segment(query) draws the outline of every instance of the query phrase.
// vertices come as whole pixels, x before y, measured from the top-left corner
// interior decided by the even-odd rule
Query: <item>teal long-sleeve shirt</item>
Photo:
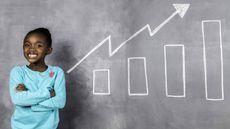
[[[65,78],[63,70],[57,66],[52,66],[48,65],[47,71],[41,72],[32,70],[25,65],[17,66],[13,67],[10,73],[9,85],[10,94],[12,101],[15,106],[15,110],[11,118],[11,125],[12,129],[56,129],[58,125],[59,121],[59,109],[63,108],[66,102],[66,97]],[[24,84],[28,90],[26,91],[16,92],[16,88],[18,84]],[[54,97],[50,97],[49,89],[54,89],[56,94]]]

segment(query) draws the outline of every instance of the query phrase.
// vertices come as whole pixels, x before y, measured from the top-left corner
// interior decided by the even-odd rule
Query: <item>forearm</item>
[[[11,96],[12,100],[15,105],[24,106],[30,106],[36,104],[38,104],[40,102],[50,98],[50,93],[48,89],[46,88],[42,88],[44,89],[39,89],[39,90],[34,92],[28,91],[22,91],[18,92],[14,90],[14,91],[11,92]]]
[[[43,112],[55,110],[52,108],[48,107],[37,104],[36,105],[32,105],[31,108],[32,111],[39,112]]]
[[[66,97],[64,96],[57,96],[50,98],[43,101],[37,104],[32,106],[31,109],[34,111],[47,111],[51,110],[62,109],[65,105],[66,101]]]

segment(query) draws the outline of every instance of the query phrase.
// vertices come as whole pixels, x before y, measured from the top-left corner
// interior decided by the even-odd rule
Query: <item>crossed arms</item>
[[[17,67],[13,69],[12,70],[10,74],[10,93],[12,101],[15,105],[20,106],[27,106],[31,107],[31,110],[36,111],[52,111],[50,110],[60,109],[64,107],[66,100],[66,99],[65,79],[63,70],[60,69],[56,75],[54,79],[49,78],[45,79],[41,86],[38,87],[40,87],[37,91],[33,91],[27,90],[25,84],[24,86],[23,81],[19,68],[18,70]]]

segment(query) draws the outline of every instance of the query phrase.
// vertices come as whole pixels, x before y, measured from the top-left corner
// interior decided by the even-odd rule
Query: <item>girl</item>
[[[46,65],[45,61],[45,57],[52,52],[52,40],[51,35],[48,29],[44,28],[38,28],[29,32],[28,32],[24,39],[23,44],[23,50],[24,56],[29,63],[29,65],[16,66],[11,69],[10,76],[10,80],[9,84],[10,90],[10,94],[12,101],[15,106],[15,110],[11,118],[11,125],[12,129],[56,129],[58,125],[59,121],[59,109],[63,108],[65,104],[66,100],[65,78],[63,70],[57,66]]]

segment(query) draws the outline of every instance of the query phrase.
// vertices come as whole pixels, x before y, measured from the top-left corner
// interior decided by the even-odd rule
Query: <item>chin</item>
[[[27,59],[29,63],[32,63],[30,64],[35,63],[37,62],[37,60],[31,59]]]

